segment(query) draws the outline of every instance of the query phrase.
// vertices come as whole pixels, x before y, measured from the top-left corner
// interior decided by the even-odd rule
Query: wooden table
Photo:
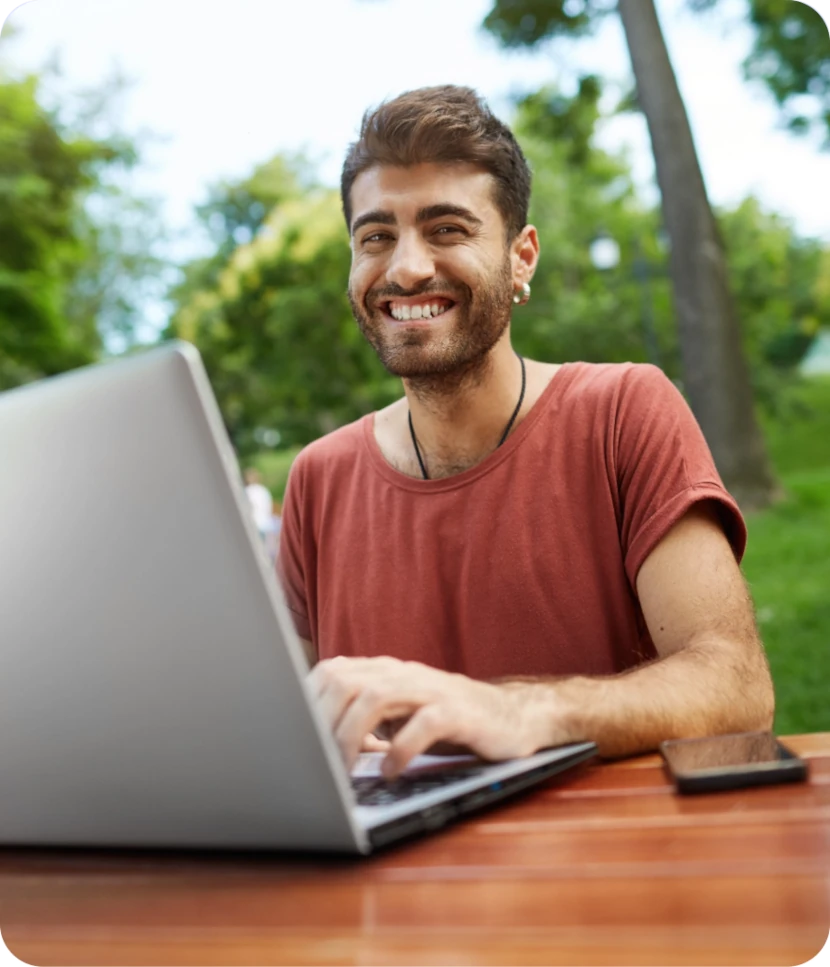
[[[411,964],[795,964],[810,959],[823,947],[830,925],[830,733],[790,738],[791,746],[811,761],[810,783],[679,798],[667,782],[657,756],[580,767],[522,799],[434,835],[367,860],[239,856],[11,850],[0,852],[0,930],[13,953],[29,963],[74,965]]]

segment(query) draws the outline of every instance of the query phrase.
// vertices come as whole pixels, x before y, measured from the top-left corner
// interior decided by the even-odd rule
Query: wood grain
[[[830,920],[830,733],[789,738],[791,748],[810,759],[811,775],[808,783],[689,797],[676,796],[656,755],[583,767],[518,800],[435,835],[365,859],[253,854],[8,850],[0,852],[0,927],[6,944],[20,960],[41,965],[386,964],[796,964],[811,959],[826,942]]]

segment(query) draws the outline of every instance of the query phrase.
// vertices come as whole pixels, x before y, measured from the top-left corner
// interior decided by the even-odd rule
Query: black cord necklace
[[[509,421],[506,426],[498,443],[496,449],[498,449],[505,441],[520,411],[524,399],[526,386],[526,372],[524,359],[520,356],[518,356],[521,366],[522,379],[521,390],[517,404]],[[430,479],[425,466],[415,434],[410,410],[408,413],[408,424],[413,445],[424,480]]]

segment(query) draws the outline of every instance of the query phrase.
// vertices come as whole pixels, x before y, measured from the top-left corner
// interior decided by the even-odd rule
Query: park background
[[[681,322],[676,295],[688,268],[670,231],[672,205],[690,204],[684,181],[656,179],[645,75],[632,76],[629,39],[612,0],[314,0],[301,4],[240,1],[231,9],[191,3],[32,0],[9,16],[0,39],[0,391],[176,337],[192,340],[201,350],[240,461],[258,467],[275,495],[281,496],[292,460],[305,443],[396,398],[401,388],[378,364],[353,323],[345,293],[350,255],[337,192],[340,161],[365,108],[409,88],[444,82],[474,85],[515,130],[535,172],[531,219],[539,230],[543,253],[529,306],[514,317],[514,343],[521,353],[542,360],[649,361],[661,366],[696,406],[695,387],[706,386],[727,410],[747,392],[752,432],[729,434],[730,419],[709,415],[703,430],[717,454],[737,453],[760,426],[759,486],[744,503],[751,537],[744,563],[777,687],[776,729],[781,733],[830,729],[830,305],[830,39],[818,13],[796,0],[656,0],[656,10],[682,98],[674,120],[688,118],[710,203],[730,298],[723,327],[735,326],[738,364],[720,365],[731,341]],[[696,345],[710,352],[693,371]]]

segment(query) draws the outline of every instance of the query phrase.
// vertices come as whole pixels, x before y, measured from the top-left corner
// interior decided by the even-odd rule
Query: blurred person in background
[[[596,740],[603,756],[625,755],[654,749],[662,739],[770,728],[775,704],[770,673],[739,564],[747,538],[742,514],[721,481],[701,432],[683,397],[659,369],[649,365],[538,362],[518,356],[511,344],[511,314],[528,301],[541,241],[527,219],[532,175],[516,139],[471,89],[447,86],[409,92],[368,112],[344,163],[340,190],[353,253],[348,294],[358,325],[388,371],[402,379],[402,399],[308,445],[292,466],[285,498],[278,570],[295,623],[313,666],[310,679],[348,765],[361,749],[386,748],[385,774],[396,775],[412,757],[440,744],[463,746],[490,760],[527,755],[541,748],[584,739]]]
[[[273,522],[273,498],[269,489],[263,484],[260,473],[254,467],[247,467],[244,472],[245,491],[251,508],[253,519],[263,541],[268,549],[272,560],[276,557],[273,548],[275,541],[275,532]]]

